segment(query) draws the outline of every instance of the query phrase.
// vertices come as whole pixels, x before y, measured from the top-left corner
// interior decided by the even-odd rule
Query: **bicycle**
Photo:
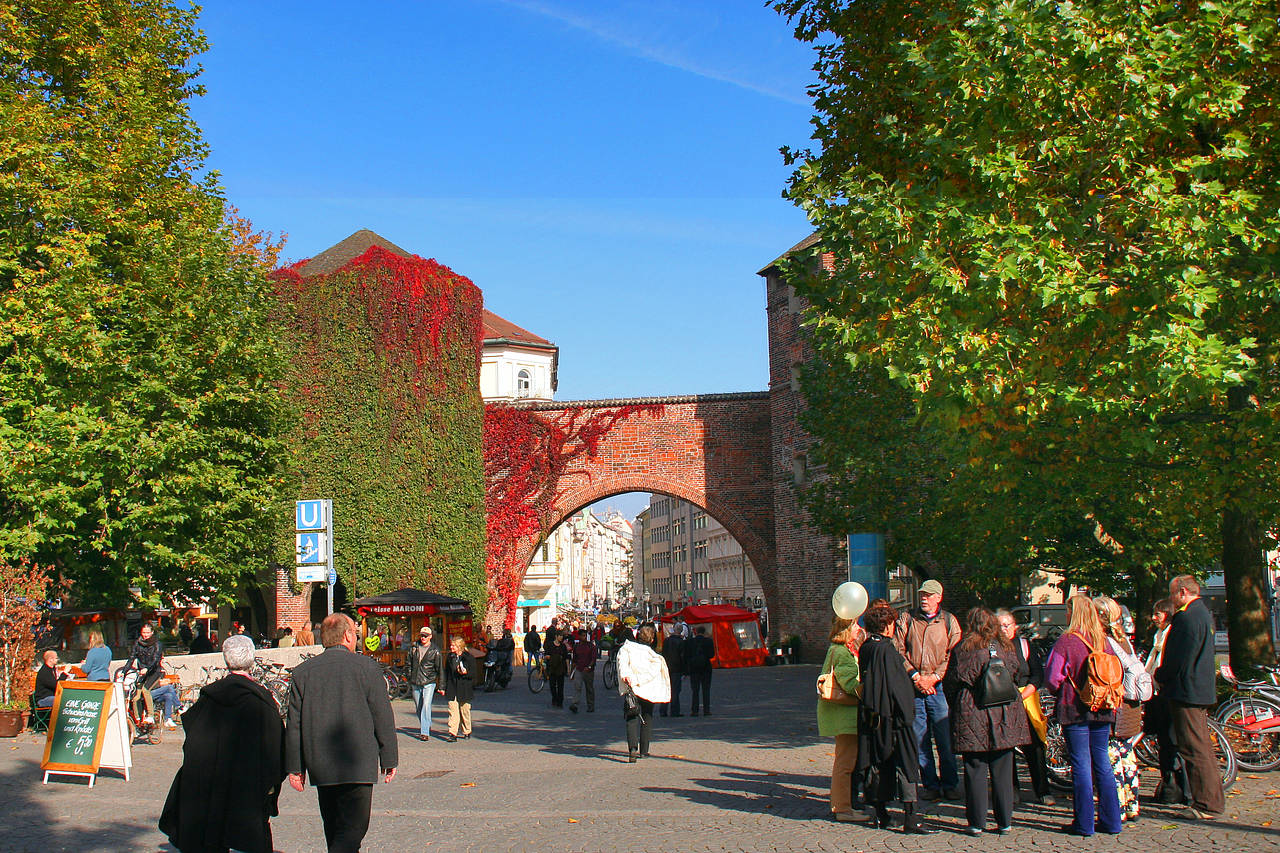
[[[159,744],[162,739],[162,710],[155,707],[150,691],[139,682],[137,671],[131,670],[127,672],[122,671],[116,674],[115,680],[121,682],[126,699],[125,704],[126,721],[131,744],[141,742],[151,744]]]
[[[616,688],[618,682],[617,669],[617,662],[615,658],[611,656],[604,664],[602,674],[602,682],[604,689],[609,690]]]
[[[540,693],[546,685],[547,681],[547,676],[544,659],[540,654],[535,660],[534,665],[530,669],[527,676],[528,685],[531,692],[535,694]]]
[[[1241,682],[1234,677],[1229,665],[1222,665],[1221,674],[1234,688],[1233,693],[1217,707],[1213,718],[1222,728],[1241,768],[1254,772],[1265,772],[1280,767],[1280,670],[1269,667],[1267,679]]]
[[[1046,760],[1047,774],[1051,785],[1063,791],[1073,791],[1072,773],[1069,754],[1061,726],[1053,717],[1055,700],[1051,695],[1042,695],[1041,701],[1048,723],[1046,743]],[[1215,720],[1209,719],[1207,724],[1221,770],[1221,776],[1224,791],[1230,788],[1237,779],[1240,766],[1235,753],[1221,725]],[[1155,752],[1154,740],[1140,736],[1134,747],[1138,759],[1149,766],[1158,766],[1158,757]]]

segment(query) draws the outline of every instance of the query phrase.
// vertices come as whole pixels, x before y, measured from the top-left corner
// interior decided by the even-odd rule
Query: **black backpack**
[[[989,708],[1007,705],[1020,697],[1020,693],[1004,661],[999,656],[993,643],[989,648],[989,657],[974,687],[975,702],[979,708]]]

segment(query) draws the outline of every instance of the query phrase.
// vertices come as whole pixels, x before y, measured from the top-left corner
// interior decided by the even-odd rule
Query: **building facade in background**
[[[732,604],[758,610],[764,603],[760,581],[750,561],[737,542],[722,525],[700,507],[678,498],[655,494],[636,522],[635,574],[640,579],[636,597],[647,602],[650,613],[669,612],[690,604]]]
[[[529,400],[553,401],[558,382],[558,346],[485,309],[483,313],[483,341],[479,382],[481,396],[485,402]]]
[[[535,552],[523,584],[518,602],[521,612],[522,629],[533,625],[543,629],[560,611],[592,612],[611,609],[631,601],[633,594],[632,525],[617,512],[608,512],[602,517],[585,508],[557,526]]]

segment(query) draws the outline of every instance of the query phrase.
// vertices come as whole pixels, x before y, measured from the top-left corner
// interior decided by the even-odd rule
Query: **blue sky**
[[[363,226],[471,278],[483,291],[487,308],[561,346],[559,400],[762,390],[768,386],[763,286],[756,271],[809,232],[803,214],[781,197],[788,173],[777,148],[806,145],[809,135],[812,50],[794,41],[788,22],[758,2],[565,2],[561,0],[489,0],[353,3],[220,1],[206,5],[200,22],[212,45],[202,61],[207,95],[192,104],[229,198],[259,228],[287,235],[286,258],[308,258]]]

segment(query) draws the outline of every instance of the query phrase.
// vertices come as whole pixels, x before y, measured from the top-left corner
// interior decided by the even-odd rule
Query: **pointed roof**
[[[414,255],[369,229],[361,229],[338,243],[299,265],[296,271],[304,278],[331,274],[366,252],[371,247],[378,246],[403,258],[410,258]]]
[[[361,229],[317,255],[298,264],[295,270],[304,278],[332,274],[373,247],[377,246],[403,258],[412,258],[413,254],[373,231],[366,229]],[[556,348],[553,343],[485,309],[482,316],[483,334],[486,343],[499,343],[503,342],[540,348]]]
[[[551,342],[528,331],[486,309],[483,314],[483,326],[485,343],[506,341],[516,344],[524,344],[546,348],[555,346]]]

